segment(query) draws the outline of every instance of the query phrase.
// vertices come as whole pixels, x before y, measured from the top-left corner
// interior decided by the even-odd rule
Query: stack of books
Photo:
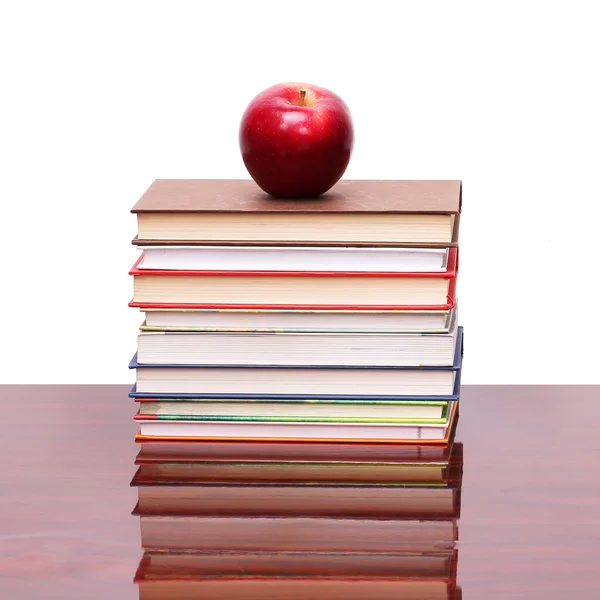
[[[463,331],[458,324],[456,290],[461,189],[460,181],[342,181],[320,199],[284,200],[268,197],[250,180],[156,180],[133,208],[139,224],[135,243],[143,252],[131,271],[134,281],[133,305],[145,313],[132,363],[137,382],[129,395],[139,403],[139,468],[131,484],[138,488],[144,555],[136,578],[148,598],[158,598],[165,585],[172,593],[218,595],[277,597],[288,588],[342,598],[347,591],[342,582],[373,582],[364,597],[385,598],[417,588],[435,599],[456,593],[456,542],[463,449],[451,440],[458,416]],[[258,581],[249,595],[239,591]],[[190,580],[203,587],[190,590]]]
[[[269,198],[250,180],[156,180],[134,207],[138,222],[136,242],[143,251],[131,272],[134,279],[134,296],[130,305],[144,310],[145,318],[138,335],[138,349],[130,366],[136,369],[136,385],[130,394],[141,404],[137,417],[142,436],[163,438],[382,441],[447,441],[457,414],[462,350],[462,329],[458,324],[455,298],[458,263],[457,241],[462,189],[459,181],[345,181],[322,199],[289,201]]]

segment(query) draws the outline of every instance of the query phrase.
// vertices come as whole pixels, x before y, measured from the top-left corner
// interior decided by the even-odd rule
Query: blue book
[[[458,338],[453,364],[449,366],[437,366],[357,367],[315,366],[217,365],[139,365],[135,355],[128,366],[136,370],[137,382],[129,393],[131,398],[150,398],[235,399],[316,400],[320,399],[341,400],[402,400],[406,401],[441,400],[459,400],[463,350],[463,328],[459,327]]]

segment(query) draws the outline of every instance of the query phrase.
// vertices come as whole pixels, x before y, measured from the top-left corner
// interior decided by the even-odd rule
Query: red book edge
[[[139,411],[133,416],[134,420],[140,420],[144,421],[149,420],[158,420],[158,415],[154,414],[144,415],[140,414]]]

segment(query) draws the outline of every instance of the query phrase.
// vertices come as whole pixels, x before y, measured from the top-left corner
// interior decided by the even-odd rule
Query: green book
[[[438,401],[414,402],[399,401],[393,402],[332,402],[310,401],[291,402],[231,401],[176,402],[158,400],[140,403],[138,418],[148,420],[183,421],[288,423],[405,424],[445,424],[448,419],[450,402]]]

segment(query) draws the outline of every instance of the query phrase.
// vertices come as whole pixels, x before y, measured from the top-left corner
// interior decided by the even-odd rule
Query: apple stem
[[[300,106],[305,106],[305,104],[306,90],[302,89],[299,91],[300,97]]]

